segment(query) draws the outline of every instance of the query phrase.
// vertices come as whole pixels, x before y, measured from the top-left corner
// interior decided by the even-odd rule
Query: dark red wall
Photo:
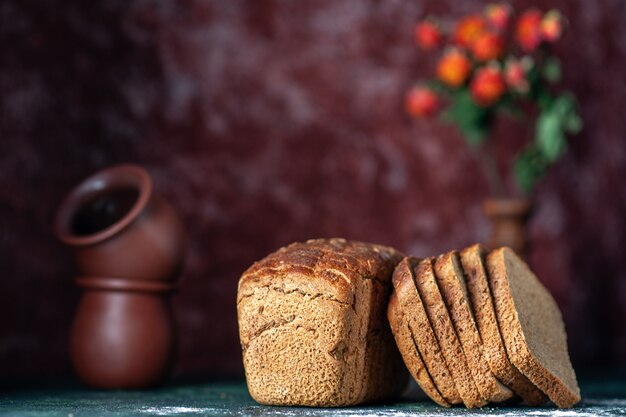
[[[142,163],[153,174],[158,191],[169,199],[185,220],[192,242],[185,273],[186,282],[175,303],[182,337],[178,375],[241,374],[234,301],[238,276],[252,262],[288,242],[314,237],[339,236],[389,244],[416,255],[430,255],[485,239],[489,230],[479,205],[489,194],[479,169],[456,131],[433,120],[413,122],[402,111],[403,92],[417,79],[430,75],[435,58],[418,51],[412,41],[412,25],[430,12],[454,17],[483,7],[480,1],[244,1],[4,1],[0,10],[0,377],[69,374],[66,338],[79,293],[72,282],[74,270],[69,251],[54,239],[51,229],[53,214],[62,196],[81,179],[103,167],[122,162]],[[572,24],[558,51],[564,61],[565,85],[579,96],[585,131],[572,139],[569,151],[535,193],[536,211],[531,224],[532,266],[557,297],[567,320],[573,357],[579,365],[626,363],[626,108],[626,3],[619,0],[516,2],[516,6],[560,7]],[[513,123],[502,123],[494,136],[503,155],[510,154],[528,132]]]

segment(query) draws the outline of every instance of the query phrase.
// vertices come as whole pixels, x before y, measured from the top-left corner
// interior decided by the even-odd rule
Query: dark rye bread
[[[419,263],[415,276],[415,283],[425,307],[429,321],[435,333],[447,365],[453,377],[457,389],[465,405],[469,408],[481,407],[487,404],[486,399],[481,396],[471,375],[468,363],[454,328],[444,301],[438,287],[433,269],[433,258],[428,258]]]
[[[452,251],[438,257],[435,263],[435,275],[439,288],[444,300],[457,335],[461,343],[471,374],[481,396],[490,402],[501,402],[511,399],[513,395],[512,391],[500,383],[493,374],[483,354],[482,342],[471,309],[471,304],[467,291],[464,274],[456,251]]]
[[[251,266],[242,276],[239,282],[237,299],[239,330],[247,383],[250,393],[255,400],[263,404],[315,406],[344,406],[389,398],[400,395],[406,384],[408,375],[391,333],[386,316],[387,301],[392,289],[391,276],[394,268],[403,256],[391,248],[341,239],[321,240],[290,244]]]
[[[482,245],[476,244],[462,250],[460,254],[460,259],[465,275],[469,297],[478,329],[482,342],[484,356],[491,370],[495,376],[517,394],[527,405],[534,406],[543,405],[548,398],[510,363],[498,325],[492,298],[487,279],[484,264],[487,251]]]
[[[558,407],[570,407],[579,402],[581,398],[574,370],[571,364],[567,348],[567,338],[561,314],[555,300],[523,261],[509,248],[504,247],[493,251],[487,257],[487,268],[490,287],[493,296],[498,321],[510,361],[534,384],[544,392]]]
[[[415,354],[400,350],[407,366],[426,394],[442,405],[457,404],[462,401],[445,361],[438,342],[429,321],[414,282],[414,268],[418,265],[419,259],[408,257],[402,260],[395,269],[393,276],[393,282],[394,290],[388,310],[388,317],[402,315],[408,327],[409,334],[418,351],[414,352],[420,356],[420,360],[425,364],[425,372],[417,378],[416,373],[409,364]],[[395,338],[397,342],[400,336],[394,331]],[[436,387],[434,392],[430,385],[432,384]],[[405,345],[411,345],[407,341]]]
[[[405,363],[409,371],[423,391],[434,401],[440,405],[446,407],[450,407],[450,405],[443,397],[435,385],[428,371],[420,354],[416,343],[412,335],[395,291],[390,298],[388,306],[388,320],[397,345]]]

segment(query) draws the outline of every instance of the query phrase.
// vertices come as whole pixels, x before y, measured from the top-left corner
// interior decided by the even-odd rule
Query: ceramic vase
[[[70,335],[70,353],[75,371],[80,378],[88,385],[99,388],[144,388],[158,385],[167,376],[172,365],[175,346],[174,328],[169,297],[175,287],[169,283],[106,278],[81,277],[75,281],[83,290]]]
[[[85,180],[72,190],[61,204],[57,214],[55,225],[58,238],[73,249],[80,276],[76,281],[83,291],[72,327],[70,341],[70,354],[76,373],[88,385],[101,388],[142,388],[156,385],[163,381],[171,367],[175,343],[175,334],[169,297],[178,285],[177,277],[183,262],[186,246],[186,238],[183,226],[171,206],[154,193],[151,178],[143,168],[133,165],[119,165],[99,172]]]
[[[184,229],[176,214],[169,204],[153,192],[151,177],[143,168],[133,165],[119,165],[99,172],[85,180],[70,192],[60,206],[55,223],[57,237],[73,249],[79,272],[84,276],[155,280],[173,280],[180,272],[186,248],[186,239]]]
[[[520,256],[525,257],[528,250],[527,223],[531,213],[531,205],[529,201],[525,199],[518,199],[514,198],[506,199],[488,199],[483,204],[483,210],[491,224],[491,234],[487,245],[492,249],[503,246],[507,246],[511,248]]]

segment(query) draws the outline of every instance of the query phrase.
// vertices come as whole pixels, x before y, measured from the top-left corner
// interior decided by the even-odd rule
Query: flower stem
[[[489,187],[491,196],[495,198],[501,198],[505,197],[505,188],[494,154],[494,150],[488,139],[481,147],[475,149],[474,154],[481,166]]]

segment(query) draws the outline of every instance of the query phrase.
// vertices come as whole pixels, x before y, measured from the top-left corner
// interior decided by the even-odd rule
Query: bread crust
[[[467,292],[464,273],[461,267],[457,251],[451,251],[438,257],[435,263],[435,276],[439,287],[464,353],[473,379],[482,397],[491,402],[501,402],[511,399],[513,395],[512,391],[498,381],[491,371],[483,353],[483,347],[471,308],[471,304]]]
[[[481,244],[476,244],[461,250],[460,259],[465,275],[469,297],[483,346],[483,352],[489,366],[494,375],[507,386],[529,406],[538,406],[544,404],[548,398],[511,364],[507,355],[505,345],[501,335],[485,270],[485,258],[488,252]]]
[[[571,407],[580,401],[580,391],[567,349],[567,338],[561,314],[554,299],[527,266],[510,248],[505,247],[492,251],[487,257],[487,266],[490,289],[494,297],[496,313],[510,361],[535,385],[543,391],[558,406],[562,408]]]
[[[253,398],[262,404],[318,406],[344,406],[398,396],[405,387],[408,375],[396,346],[386,318],[387,303],[391,290],[391,273],[403,255],[391,248],[341,239],[319,239],[290,245],[277,251],[251,266],[239,280],[237,301],[239,330],[248,387]]]
[[[471,408],[481,407],[487,404],[487,400],[481,396],[472,377],[465,354],[456,333],[444,301],[437,284],[433,268],[433,258],[428,258],[419,263],[415,275],[415,283],[421,298],[423,300],[429,321],[437,338],[447,365],[454,379],[456,387],[466,407]]]

